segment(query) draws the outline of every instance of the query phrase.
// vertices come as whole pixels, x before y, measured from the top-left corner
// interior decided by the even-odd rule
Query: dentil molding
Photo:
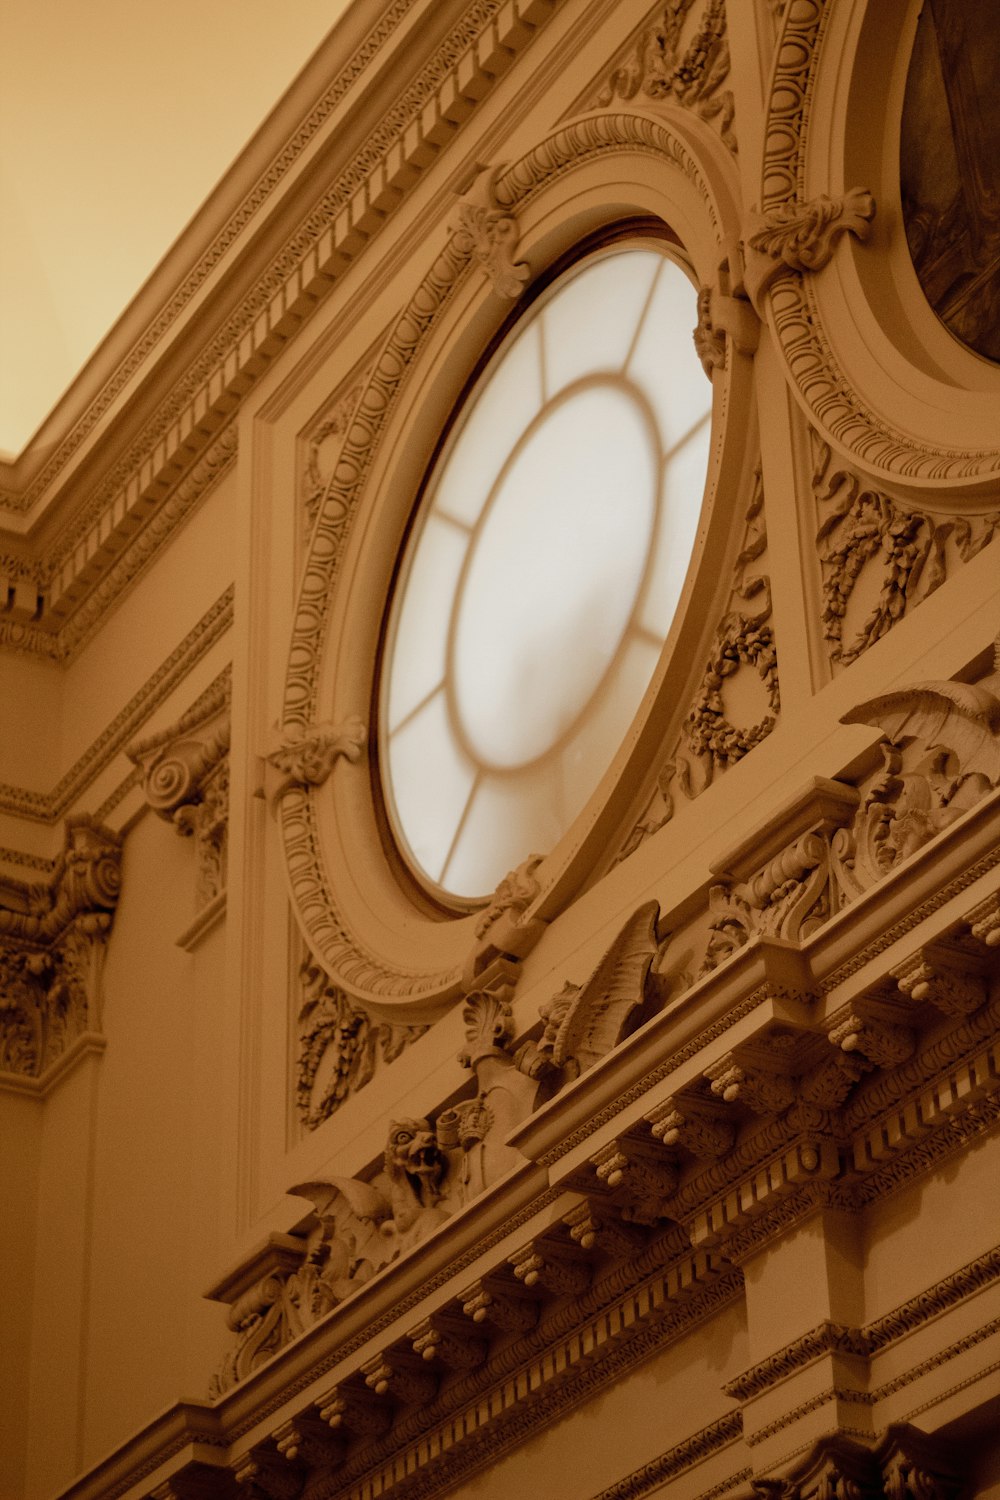
[[[556,9],[559,0],[474,0],[378,124],[368,130],[354,155],[228,317],[156,403],[154,414],[89,494],[41,553],[18,535],[0,569],[8,577],[6,616],[0,613],[0,645],[63,659],[79,648],[140,569],[183,520],[203,490],[230,468],[236,448],[232,414],[274,359],[381,228]],[[6,507],[14,517],[72,492],[74,457],[174,323],[179,313],[239,237],[251,231],[255,214],[364,68],[369,67],[411,9],[414,0],[395,0],[345,71],[303,123],[200,266],[177,291],[93,403],[23,493],[5,492]]]

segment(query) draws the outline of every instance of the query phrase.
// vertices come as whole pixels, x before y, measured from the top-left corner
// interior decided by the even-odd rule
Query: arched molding
[[[792,389],[812,425],[832,447],[869,474],[918,494],[946,482],[967,507],[970,496],[995,494],[1000,471],[996,424],[1000,372],[949,335],[928,306],[909,259],[900,204],[899,125],[918,0],[792,0],[784,12],[767,102],[759,220],[753,217],[745,246],[752,282],[754,229],[808,217],[843,202],[847,211],[839,233],[818,265],[784,263],[760,286],[756,302],[772,331]],[[867,193],[877,205],[871,222],[846,221]]]
[[[478,363],[511,315],[512,299],[487,276],[463,215],[455,213],[447,238],[384,342],[358,403],[314,528],[296,607],[285,681],[282,732],[302,735],[320,721],[359,715],[369,721],[383,607],[418,492],[439,436]],[[516,223],[515,261],[527,263],[531,284],[590,235],[638,216],[659,221],[683,246],[698,282],[729,294],[725,255],[739,234],[736,168],[715,134],[698,119],[619,109],[582,117],[554,131],[515,162],[493,172],[488,186],[497,209]],[[277,808],[293,908],[311,952],[347,994],[378,1010],[427,1019],[459,991],[461,972],[474,945],[475,914],[448,920],[394,868],[380,829],[373,767],[341,764],[321,791],[301,784],[286,787]],[[677,672],[693,647],[690,599],[712,588],[705,560],[723,545],[723,525],[711,525],[712,499],[723,477],[732,490],[744,469],[742,438],[724,439],[728,404],[751,399],[749,356],[730,338],[731,356],[713,373],[716,390],[710,478],[696,552],[674,629],[636,727],[575,827],[576,843],[564,839],[558,860],[547,859],[538,914],[551,918],[578,887],[623,809],[614,805],[613,786],[663,736],[662,712],[655,712],[673,661]]]

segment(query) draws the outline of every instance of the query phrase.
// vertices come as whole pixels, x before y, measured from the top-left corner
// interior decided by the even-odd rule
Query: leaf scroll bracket
[[[530,277],[530,270],[526,262],[514,259],[519,244],[520,232],[517,220],[508,207],[498,200],[495,189],[498,178],[503,169],[502,164],[491,168],[477,167],[475,176],[467,190],[459,199],[455,219],[451,226],[458,248],[467,251],[483,266],[497,295],[513,301],[519,297]]]

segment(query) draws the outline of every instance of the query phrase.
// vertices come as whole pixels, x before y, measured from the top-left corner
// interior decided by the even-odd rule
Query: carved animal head
[[[391,1122],[384,1160],[386,1172],[390,1179],[399,1184],[406,1183],[425,1207],[436,1201],[440,1187],[448,1170],[448,1160],[438,1146],[434,1129],[427,1119],[404,1119]]]

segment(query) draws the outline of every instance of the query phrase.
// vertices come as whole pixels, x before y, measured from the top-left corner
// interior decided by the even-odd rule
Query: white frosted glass
[[[488,369],[430,487],[391,625],[383,750],[391,816],[416,867],[453,894],[480,898],[533,850],[547,851],[568,831],[613,759],[650,683],[679,600],[698,527],[709,451],[712,390],[693,351],[696,293],[685,272],[655,248],[644,245],[606,254],[567,276],[535,309]]]
[[[566,827],[583,807],[616,753],[643,697],[659,660],[660,648],[640,638],[630,637],[625,642],[615,670],[594,702],[579,731],[565,748],[561,757],[560,771],[566,804],[570,809]]]
[[[658,463],[645,413],[622,387],[604,384],[584,387],[547,412],[510,465],[481,530],[469,566],[456,619],[454,684],[461,724],[477,758],[494,766],[517,767],[544,753],[573,724],[605,672],[631,614],[644,573],[652,529]]]
[[[664,475],[659,524],[654,557],[640,614],[641,624],[663,638],[669,630],[684,582],[697,531],[703,498],[711,434],[711,422],[705,419],[704,425],[681,446],[667,463]]]
[[[453,893],[468,897],[479,897],[492,891],[507,872],[518,865],[532,852],[548,850],[558,841],[568,824],[560,815],[553,792],[551,768],[543,766],[515,776],[487,776],[478,788],[443,878],[443,884]]]
[[[396,815],[410,850],[419,867],[436,880],[439,876],[474,782],[476,771],[455,742],[446,713],[445,695],[443,691],[429,701],[388,743],[387,751],[389,775]]]
[[[485,500],[509,454],[542,405],[541,354],[538,322],[528,325],[492,367],[447,457],[434,493],[433,508],[474,526]]]
[[[608,257],[585,267],[576,277],[563,286],[543,310],[543,323],[548,394],[550,398],[571,382],[589,373],[619,371],[625,362],[655,275],[665,259],[656,250],[635,250]]]
[[[711,407],[712,386],[701,367],[691,335],[697,320],[694,288],[686,273],[672,261],[662,260],[660,274],[627,369],[628,376],[643,388],[657,416],[664,452],[672,449]]]
[[[404,602],[397,621],[391,646],[392,658],[388,703],[388,727],[390,735],[423,698],[444,680],[448,629],[461,566],[470,541],[470,534],[431,513],[425,524],[404,585]]]

